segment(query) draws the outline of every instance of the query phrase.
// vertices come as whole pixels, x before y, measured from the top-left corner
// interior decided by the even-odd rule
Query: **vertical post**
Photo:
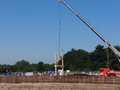
[[[57,54],[55,57],[55,66],[54,64],[55,72],[55,76],[57,76]]]
[[[62,53],[61,57],[62,65],[61,63],[62,67],[61,66],[62,69],[62,73],[64,76],[64,63],[63,52]]]

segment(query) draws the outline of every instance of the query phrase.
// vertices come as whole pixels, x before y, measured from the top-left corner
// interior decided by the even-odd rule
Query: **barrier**
[[[42,82],[53,83],[99,83],[103,84],[101,83],[110,84],[120,84],[120,78],[114,77],[108,77],[94,76],[81,76],[77,75],[79,76],[69,75],[71,76],[23,76],[19,77],[15,76],[11,77],[0,77],[0,83],[38,83]]]

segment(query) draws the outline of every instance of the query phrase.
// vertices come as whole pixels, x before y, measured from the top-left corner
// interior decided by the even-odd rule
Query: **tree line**
[[[0,73],[14,72],[40,72],[49,71],[53,71],[54,69],[54,64],[45,64],[45,63],[40,61],[39,63],[35,64],[29,64],[31,63],[26,60],[22,60],[17,62],[15,63],[17,64],[11,65],[0,65]]]
[[[85,51],[87,50],[79,49],[72,49],[66,53],[65,53],[63,57],[65,66],[64,65],[65,70],[78,71],[96,71],[103,67],[109,67],[111,69],[116,70],[120,70],[120,64],[117,57],[114,54],[109,48],[105,48],[105,47],[101,45],[97,45],[95,49],[91,52]],[[26,60],[23,60],[16,62],[16,64],[12,65],[0,65],[0,73],[7,72],[39,72],[50,71],[54,71],[54,64],[45,64],[45,63],[40,61],[40,62],[36,64],[32,64]],[[116,49],[120,51],[120,46],[115,46]],[[61,60],[59,60],[58,64],[62,63],[61,62]]]
[[[113,70],[120,70],[120,62],[119,62],[117,57],[115,55],[109,48],[105,48],[105,47],[101,45],[97,45],[94,51],[90,52],[87,51],[82,49],[77,49],[79,50],[73,49],[67,52],[64,56],[65,69],[68,70],[66,69],[73,71],[96,71],[100,69],[100,68],[104,68],[105,67],[109,68]],[[120,50],[120,46],[115,46],[115,47],[119,52]],[[58,62],[61,63],[61,60]]]

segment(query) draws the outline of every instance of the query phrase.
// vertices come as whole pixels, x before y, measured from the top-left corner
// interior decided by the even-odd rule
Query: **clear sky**
[[[58,26],[59,28],[58,21],[60,17],[62,22],[61,28],[62,26],[62,34],[61,41],[62,41],[61,45],[65,52],[69,51],[72,48],[78,49],[79,48],[84,49],[88,51],[90,51],[94,50],[95,46],[98,44],[103,44],[99,38],[98,38],[83,24],[75,19],[71,14],[60,5],[55,1],[57,0],[0,0],[0,63],[3,64],[13,64],[17,61],[22,59],[26,59],[32,63],[36,63],[40,61],[43,61],[47,63],[51,63],[54,62],[54,58],[55,54],[57,51],[57,40]],[[103,36],[107,38],[113,45],[120,45],[120,0],[67,0],[76,10],[81,12],[81,14],[87,18],[97,29],[97,31],[98,31],[103,34]]]

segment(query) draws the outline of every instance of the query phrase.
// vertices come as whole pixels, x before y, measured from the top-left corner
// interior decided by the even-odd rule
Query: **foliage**
[[[65,68],[66,70],[68,69],[72,71],[94,71],[98,70],[103,67],[108,67],[114,70],[120,70],[120,64],[114,53],[108,48],[103,48],[105,47],[101,45],[97,45],[94,51],[90,52],[84,51],[86,50],[79,49],[77,50],[73,49],[65,54],[64,57]],[[120,51],[120,46],[116,46],[114,47]],[[58,62],[61,63],[61,60]]]
[[[97,45],[94,51],[90,52],[80,49],[76,50],[77,49],[72,49],[65,54],[64,53],[64,58],[63,56],[65,66],[65,70],[78,71],[91,71],[95,70],[95,71],[100,69],[102,67],[109,67],[114,70],[120,70],[120,64],[117,57],[115,55],[109,48],[103,48],[105,47],[101,45]],[[23,60],[16,62],[16,64],[12,65],[0,65],[0,73],[11,72],[36,72],[36,71],[40,72],[49,71],[53,71],[54,69],[54,64],[46,64],[42,62],[41,61],[36,64],[31,64],[26,60]],[[120,46],[116,46],[114,47],[120,51]],[[61,62],[61,60],[59,60],[58,64],[62,63]]]
[[[64,57],[65,69],[68,69],[74,71],[87,70],[89,69],[92,63],[89,59],[89,53],[86,51],[81,49],[77,50],[73,49],[72,50],[65,54]]]

